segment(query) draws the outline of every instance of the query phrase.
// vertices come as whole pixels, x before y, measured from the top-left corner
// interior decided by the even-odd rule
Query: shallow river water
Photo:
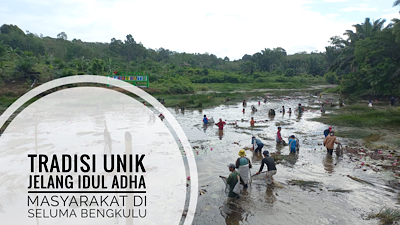
[[[199,110],[186,110],[183,114],[180,110],[170,109],[184,130],[196,154],[196,160],[199,176],[199,188],[207,190],[199,195],[196,213],[193,224],[343,224],[377,224],[378,220],[365,220],[366,214],[378,211],[384,206],[393,207],[397,204],[397,192],[384,184],[390,175],[382,172],[377,173],[371,170],[364,171],[356,168],[356,163],[352,162],[347,154],[341,157],[327,156],[326,151],[322,144],[324,138],[323,131],[329,126],[309,119],[321,116],[319,109],[322,101],[327,101],[326,96],[320,99],[307,93],[296,92],[283,95],[274,96],[267,94],[269,100],[265,104],[261,98],[248,101],[245,114],[242,110],[242,104],[224,105],[209,109]],[[267,150],[271,153],[279,152],[283,155],[289,155],[289,148],[275,145],[275,138],[278,126],[282,127],[282,137],[286,140],[293,133],[300,141],[301,147],[298,155],[283,161],[277,165],[277,173],[274,177],[284,188],[273,185],[268,186],[263,175],[258,175],[253,178],[252,184],[235,204],[225,204],[224,184],[218,175],[229,176],[227,165],[236,161],[240,149],[251,146],[251,136],[253,135],[260,139],[265,145],[263,150]],[[201,122],[204,114],[217,121],[221,118],[228,123],[221,134],[216,126],[204,127]],[[286,182],[293,179],[322,182],[318,188],[304,188],[290,185]],[[290,107],[293,111],[299,103],[308,109],[300,118],[296,113],[288,114],[278,113],[283,104],[286,110]],[[262,156],[246,150],[247,155],[253,163],[252,174],[256,173],[259,169]],[[374,186],[360,183],[350,179],[347,175],[353,176],[372,182]],[[268,109],[275,109],[277,115],[273,118],[268,118]],[[249,121],[251,117],[255,117],[256,127],[251,129]],[[352,190],[348,193],[330,192],[335,189]],[[250,109],[251,105],[257,106],[258,111],[253,114]],[[345,146],[348,140],[337,138]],[[331,96],[330,102],[335,100],[338,96]],[[329,105],[326,109],[328,114],[331,109]],[[235,128],[235,120],[239,128]],[[260,99],[262,105],[257,105]]]
[[[387,185],[387,180],[393,180],[393,173],[375,172],[371,169],[363,170],[358,167],[359,162],[346,153],[342,157],[328,156],[322,143],[324,138],[323,131],[330,126],[310,119],[321,116],[320,107],[322,102],[339,100],[337,95],[323,95],[322,99],[305,92],[276,92],[274,93],[264,93],[257,98],[249,99],[244,114],[241,102],[200,110],[187,109],[183,112],[173,108],[168,108],[182,127],[194,151],[199,178],[199,197],[193,224],[242,224],[259,225],[272,224],[276,225],[309,224],[338,224],[342,225],[367,224],[378,224],[378,220],[365,220],[367,214],[379,211],[383,206],[394,208],[398,206],[398,191]],[[118,153],[123,153],[125,131],[133,132],[139,128],[152,128],[151,132],[134,137],[134,143],[140,143],[139,149],[147,143],[161,145],[162,135],[166,136],[166,132],[161,132],[159,126],[164,125],[158,120],[154,124],[139,120],[133,122],[128,119],[132,114],[132,109],[115,109],[111,114],[103,115],[98,112],[98,106],[91,110],[80,112],[78,118],[59,124],[65,131],[78,129],[74,127],[79,125],[80,131],[75,136],[82,137],[82,143],[69,143],[66,135],[59,143],[72,146],[71,154],[78,150],[80,146],[85,146],[94,152],[100,150],[103,154],[104,136],[104,122],[107,118],[108,126],[113,129],[113,148]],[[219,176],[229,176],[229,171],[227,165],[236,161],[240,149],[251,146],[251,138],[253,134],[265,144],[263,150],[289,156],[289,148],[274,144],[278,125],[282,127],[281,135],[285,141],[291,135],[295,135],[300,141],[300,150],[298,155],[288,158],[277,164],[277,174],[273,177],[280,185],[267,185],[265,177],[261,174],[253,177],[252,183],[235,204],[226,204],[225,185]],[[23,143],[17,143],[19,151],[3,151],[0,161],[11,163],[6,172],[12,175],[19,173],[20,177],[18,185],[23,187],[17,190],[25,194],[26,168],[26,149],[30,148]],[[63,150],[63,146],[56,146],[46,141],[51,139],[54,134],[46,130],[62,132],[52,128],[53,120],[39,126],[39,140],[37,144],[46,153],[53,153],[56,147]],[[218,132],[218,127],[214,125],[204,127],[202,123],[203,114],[217,122],[221,117],[227,124],[222,132]],[[157,159],[149,170],[169,170],[165,163],[165,152],[156,153]],[[247,156],[254,165],[250,173],[255,174],[259,169],[262,156],[246,149]],[[321,183],[318,187],[310,188],[287,184],[291,180],[317,181]],[[297,113],[287,114],[280,113],[280,109],[285,106],[286,111],[290,108],[294,111],[300,102],[307,110],[300,117]],[[0,195],[0,211],[6,209],[7,202],[12,201],[5,193],[2,199]],[[159,201],[158,210],[163,210],[176,195],[171,195],[164,201]],[[166,193],[162,185],[156,185],[158,180],[149,178],[149,186],[160,188],[159,194]],[[34,128],[34,121],[28,114],[22,121]],[[374,185],[363,184],[349,178],[348,175],[368,181]],[[274,109],[277,115],[272,118],[267,116],[270,109]],[[341,138],[337,138],[344,146],[352,141]],[[251,128],[249,122],[252,116],[256,122],[255,127]],[[15,190],[14,183],[8,183],[10,193]],[[172,177],[179,175],[171,169],[167,174]],[[33,141],[35,128],[27,134]],[[351,190],[351,192],[331,192],[335,189]],[[250,112],[252,104],[259,110],[254,113]],[[9,160],[12,155],[25,161]],[[326,106],[326,114],[331,113],[333,108]],[[182,186],[184,190],[184,172],[179,176],[183,179]],[[150,139],[154,132],[158,140]],[[163,224],[171,224],[166,218]],[[267,102],[263,103],[263,97],[267,97]],[[1,175],[0,180],[9,178]],[[118,123],[111,123],[113,118]],[[9,129],[12,135],[12,126]]]

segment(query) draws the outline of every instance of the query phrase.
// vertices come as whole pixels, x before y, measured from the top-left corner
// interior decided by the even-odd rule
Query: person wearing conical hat
[[[238,154],[240,156],[236,161],[236,167],[238,170],[244,182],[244,188],[248,188],[248,184],[250,179],[250,170],[252,167],[251,161],[246,156],[245,150],[241,149]]]

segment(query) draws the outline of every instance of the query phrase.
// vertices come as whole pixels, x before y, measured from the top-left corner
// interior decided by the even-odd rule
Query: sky
[[[209,54],[213,54],[221,58],[227,57],[231,60],[239,59],[246,54],[251,55],[266,48],[283,47],[289,55],[302,51],[324,51],[325,47],[329,45],[329,38],[333,36],[342,36],[345,30],[353,29],[352,25],[364,22],[366,17],[376,20],[382,18],[389,22],[394,18],[400,18],[400,6],[392,7],[395,0],[291,0],[281,1],[259,0],[238,1],[214,0],[193,1],[173,0],[149,0],[143,1],[111,0],[14,0],[3,2],[0,7],[0,24],[11,24],[16,25],[23,30],[40,35],[54,37],[61,32],[66,32],[69,41],[75,38],[90,42],[109,42],[113,38],[125,40],[127,35],[131,34],[137,43],[141,42],[145,47],[155,49],[162,48],[178,52]]]

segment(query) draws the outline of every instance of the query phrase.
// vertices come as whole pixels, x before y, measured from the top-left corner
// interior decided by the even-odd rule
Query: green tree
[[[294,69],[290,68],[286,70],[285,75],[287,77],[291,77],[295,76],[295,72]]]
[[[18,47],[16,48],[9,47],[8,52],[11,57],[12,60],[14,60],[14,58],[20,56],[18,55],[19,49]]]
[[[91,65],[91,72],[95,75],[100,75],[103,71],[104,73],[105,66],[105,62],[101,59],[94,58],[93,60],[92,58]]]
[[[24,56],[16,63],[15,70],[23,75],[22,76],[22,77],[27,78],[36,78],[36,76],[34,75],[30,76],[30,72],[32,72],[32,70],[35,64],[36,64],[34,58],[28,56]]]
[[[67,40],[67,34],[64,32],[62,32],[58,34],[57,37],[58,39]]]
[[[331,38],[331,44],[335,46],[339,51],[339,55],[335,63],[331,66],[330,70],[333,71],[341,70],[354,71],[357,67],[354,60],[354,52],[357,41],[373,37],[376,33],[381,31],[386,20],[379,19],[371,23],[370,18],[366,18],[364,22],[365,23],[353,25],[357,32],[351,30],[347,30],[344,34],[348,37],[346,41],[340,38],[335,37]]]
[[[329,72],[324,75],[326,82],[332,84],[336,84],[338,83],[338,79],[336,73],[334,72]]]

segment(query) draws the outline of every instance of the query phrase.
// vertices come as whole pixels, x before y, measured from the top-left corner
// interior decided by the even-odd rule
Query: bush
[[[207,91],[210,89],[206,86],[199,86],[198,89],[200,91]]]
[[[75,72],[74,70],[65,68],[63,69],[62,70],[62,77],[71,76],[73,76]]]
[[[255,79],[254,82],[257,83],[264,83],[268,82],[269,79],[265,77],[259,77]]]
[[[327,83],[332,84],[338,84],[338,80],[337,76],[335,72],[329,72],[324,75],[324,76]]]
[[[294,69],[290,68],[286,70],[285,76],[288,77],[292,77],[296,74],[295,73]]]
[[[277,77],[275,79],[276,82],[286,82],[290,81],[286,78],[281,76]]]

